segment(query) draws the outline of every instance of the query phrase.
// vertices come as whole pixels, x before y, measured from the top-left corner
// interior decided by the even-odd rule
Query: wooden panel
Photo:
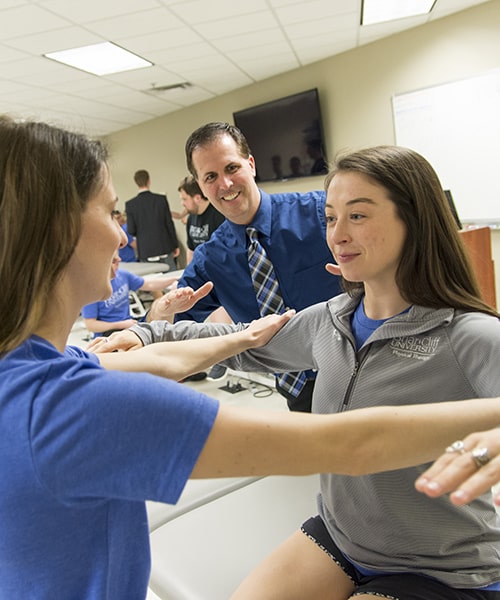
[[[495,276],[494,275],[494,263],[492,259],[491,240],[491,230],[487,227],[480,227],[461,231],[462,238],[468,250],[481,290],[483,298],[487,303],[496,308]]]

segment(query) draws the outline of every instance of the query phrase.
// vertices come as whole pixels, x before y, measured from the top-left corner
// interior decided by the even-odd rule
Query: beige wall
[[[180,209],[176,185],[186,173],[183,142],[196,127],[208,121],[221,120],[232,121],[232,112],[263,102],[314,87],[318,88],[321,102],[328,155],[332,157],[340,151],[378,144],[395,142],[391,103],[392,95],[471,76],[500,66],[500,0],[492,0],[474,8],[302,68],[165,116],[115,134],[108,138],[112,154],[112,171],[118,195],[122,202],[135,194],[132,173],[142,167],[151,172],[153,190],[167,193],[172,208]],[[319,177],[294,182],[262,184],[266,191],[303,190],[322,187],[323,179]],[[500,305],[500,231],[493,231],[492,239],[496,266],[497,298]],[[179,224],[179,235],[184,239],[184,228]]]

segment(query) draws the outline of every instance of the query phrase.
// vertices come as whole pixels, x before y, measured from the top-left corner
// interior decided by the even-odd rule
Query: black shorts
[[[422,575],[407,573],[388,575],[363,575],[345,558],[330,536],[320,516],[316,516],[307,520],[301,527],[302,532],[318,545],[321,549],[327,553],[352,581],[355,587],[352,597],[364,594],[369,594],[389,600],[500,600],[500,591],[485,591],[470,589],[456,589],[436,580]]]

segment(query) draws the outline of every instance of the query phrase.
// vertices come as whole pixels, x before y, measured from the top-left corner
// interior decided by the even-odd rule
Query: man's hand
[[[154,301],[147,316],[147,321],[150,322],[154,320],[165,320],[172,321],[174,314],[184,312],[190,309],[202,298],[209,294],[213,288],[213,282],[207,282],[195,291],[190,287],[177,288],[170,291],[160,298]]]

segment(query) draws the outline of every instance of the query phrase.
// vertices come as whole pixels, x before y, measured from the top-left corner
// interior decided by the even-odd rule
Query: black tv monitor
[[[261,182],[283,180],[291,178],[324,175],[328,170],[318,92],[316,88],[242,110],[233,113],[234,124],[240,129],[247,139],[251,152],[255,159],[257,174],[256,180]]]
[[[445,195],[448,201],[449,206],[454,218],[458,228],[460,231],[462,228],[462,224],[458,214],[458,212],[450,190],[444,190]]]

